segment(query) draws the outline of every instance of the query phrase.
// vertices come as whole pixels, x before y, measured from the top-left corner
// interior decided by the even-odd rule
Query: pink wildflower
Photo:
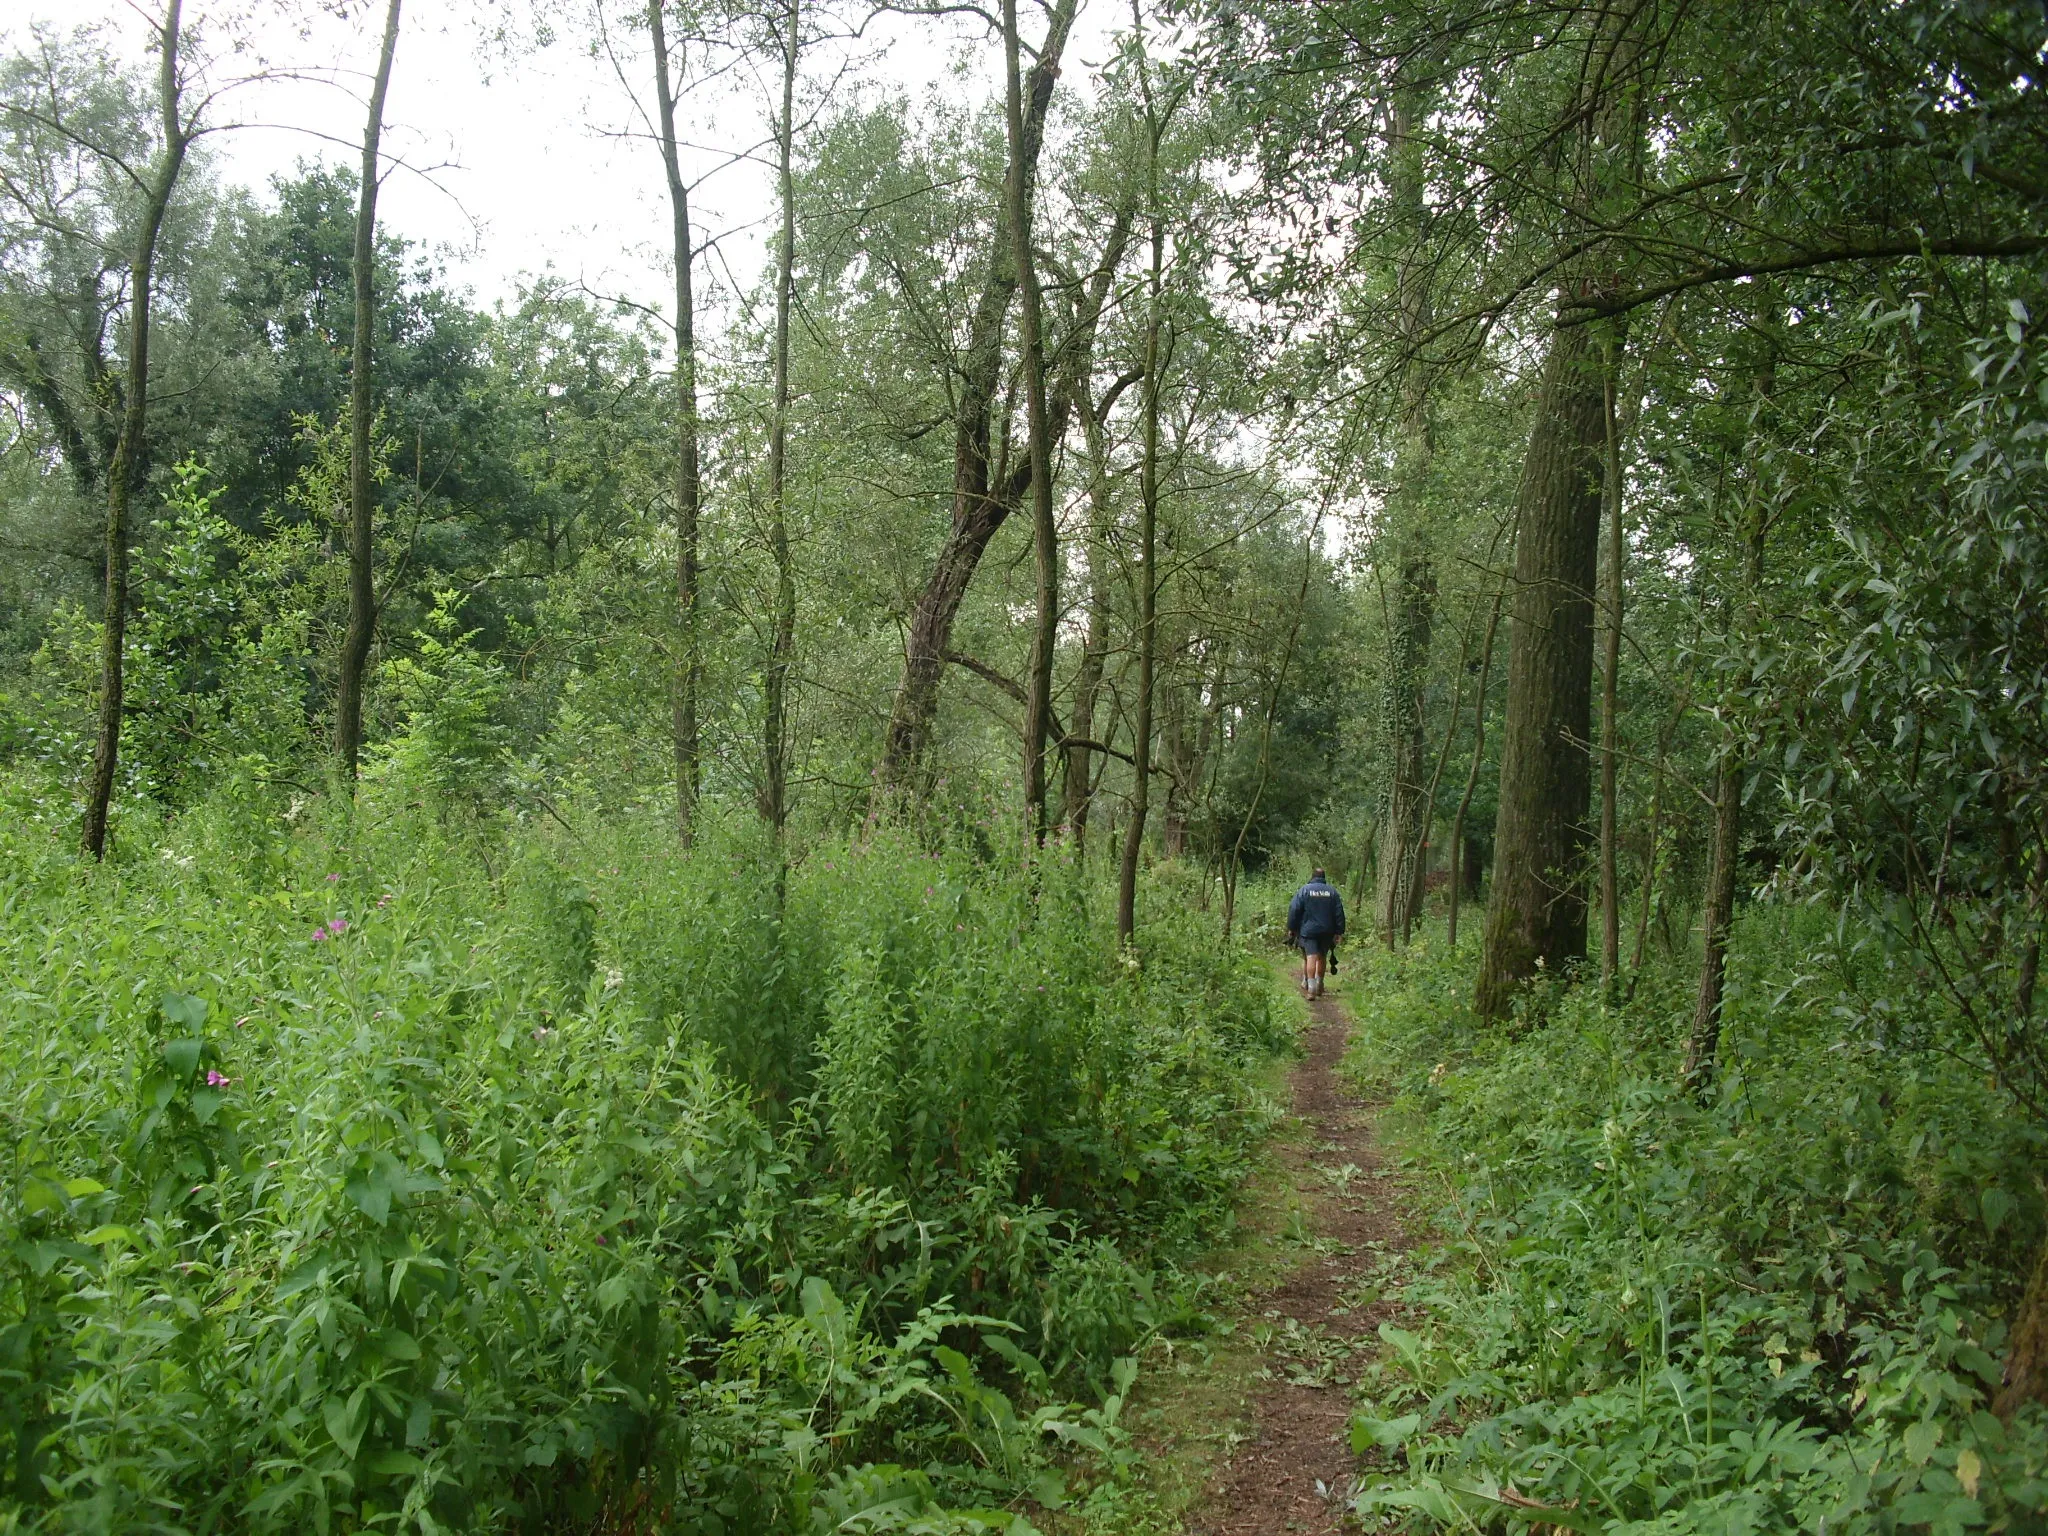
[[[345,919],[337,917],[328,922],[327,927],[330,933],[337,936],[346,931],[348,925]]]
[[[232,1086],[233,1080],[214,1069],[208,1069],[205,1080],[207,1086],[215,1088],[226,1088]]]
[[[325,876],[327,883],[337,883],[341,877],[339,873],[330,873]]]
[[[311,934],[311,941],[316,943],[326,941],[328,937],[328,933],[324,927],[316,927]]]

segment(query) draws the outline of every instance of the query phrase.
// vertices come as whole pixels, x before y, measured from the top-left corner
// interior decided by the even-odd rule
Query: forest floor
[[[1198,1358],[1178,1361],[1137,1392],[1131,1421],[1146,1455],[1149,1509],[1124,1511],[1128,1525],[1096,1518],[1088,1526],[1198,1536],[1317,1536],[1351,1530],[1347,1496],[1359,1464],[1348,1443],[1356,1368],[1383,1349],[1376,1329],[1394,1310],[1383,1298],[1409,1244],[1402,1213],[1407,1191],[1378,1141],[1375,1109],[1349,1092],[1340,1073],[1352,1024],[1340,994],[1310,1002],[1302,1056],[1286,1073],[1289,1113],[1238,1215],[1242,1238],[1222,1259],[1244,1287],[1244,1305],[1230,1330]]]

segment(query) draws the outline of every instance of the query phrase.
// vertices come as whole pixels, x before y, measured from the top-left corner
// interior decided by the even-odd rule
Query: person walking
[[[1323,993],[1326,957],[1333,956],[1337,944],[1346,932],[1346,918],[1341,896],[1326,880],[1324,868],[1313,869],[1311,880],[1297,891],[1289,908],[1287,928],[1289,940],[1304,954],[1304,984],[1307,995],[1313,999]]]

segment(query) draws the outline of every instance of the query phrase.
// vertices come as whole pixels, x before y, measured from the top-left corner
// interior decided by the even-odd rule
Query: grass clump
[[[1982,1076],[1950,1058],[1902,1051],[1848,1031],[1809,961],[1829,936],[1782,909],[1757,909],[1738,927],[1720,1077],[1703,1099],[1674,1085],[1692,998],[1682,969],[1648,973],[1628,1006],[1606,1004],[1594,985],[1538,990],[1512,1028],[1484,1029],[1468,1013],[1474,948],[1451,956],[1433,931],[1399,955],[1357,947],[1359,1036],[1348,1069],[1367,1092],[1393,1101],[1390,1122],[1422,1188],[1436,1230],[1404,1292],[1409,1326],[1382,1328],[1389,1352],[1353,1432],[1363,1471],[1355,1508],[1368,1524],[1510,1528],[1522,1521],[1604,1532],[2037,1530],[2048,1507],[2048,1424],[2034,1407],[2005,1424],[1988,1412],[2024,1265],[2041,1233],[2040,1132],[1999,1105]]]

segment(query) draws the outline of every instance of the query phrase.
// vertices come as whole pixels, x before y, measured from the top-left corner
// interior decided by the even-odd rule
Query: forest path
[[[1394,1311],[1377,1293],[1386,1259],[1409,1245],[1400,1222],[1393,1173],[1376,1140],[1373,1111],[1346,1090],[1339,1074],[1352,1023],[1339,997],[1313,1000],[1305,1056],[1289,1073],[1292,1112],[1309,1134],[1286,1139],[1281,1154],[1295,1237],[1308,1249],[1308,1259],[1272,1289],[1253,1298],[1245,1322],[1263,1342],[1263,1370],[1251,1398],[1249,1436],[1235,1447],[1204,1501],[1188,1513],[1189,1536],[1266,1536],[1270,1533],[1336,1533],[1350,1528],[1345,1497],[1357,1464],[1348,1443],[1353,1354],[1377,1347],[1376,1325]]]

